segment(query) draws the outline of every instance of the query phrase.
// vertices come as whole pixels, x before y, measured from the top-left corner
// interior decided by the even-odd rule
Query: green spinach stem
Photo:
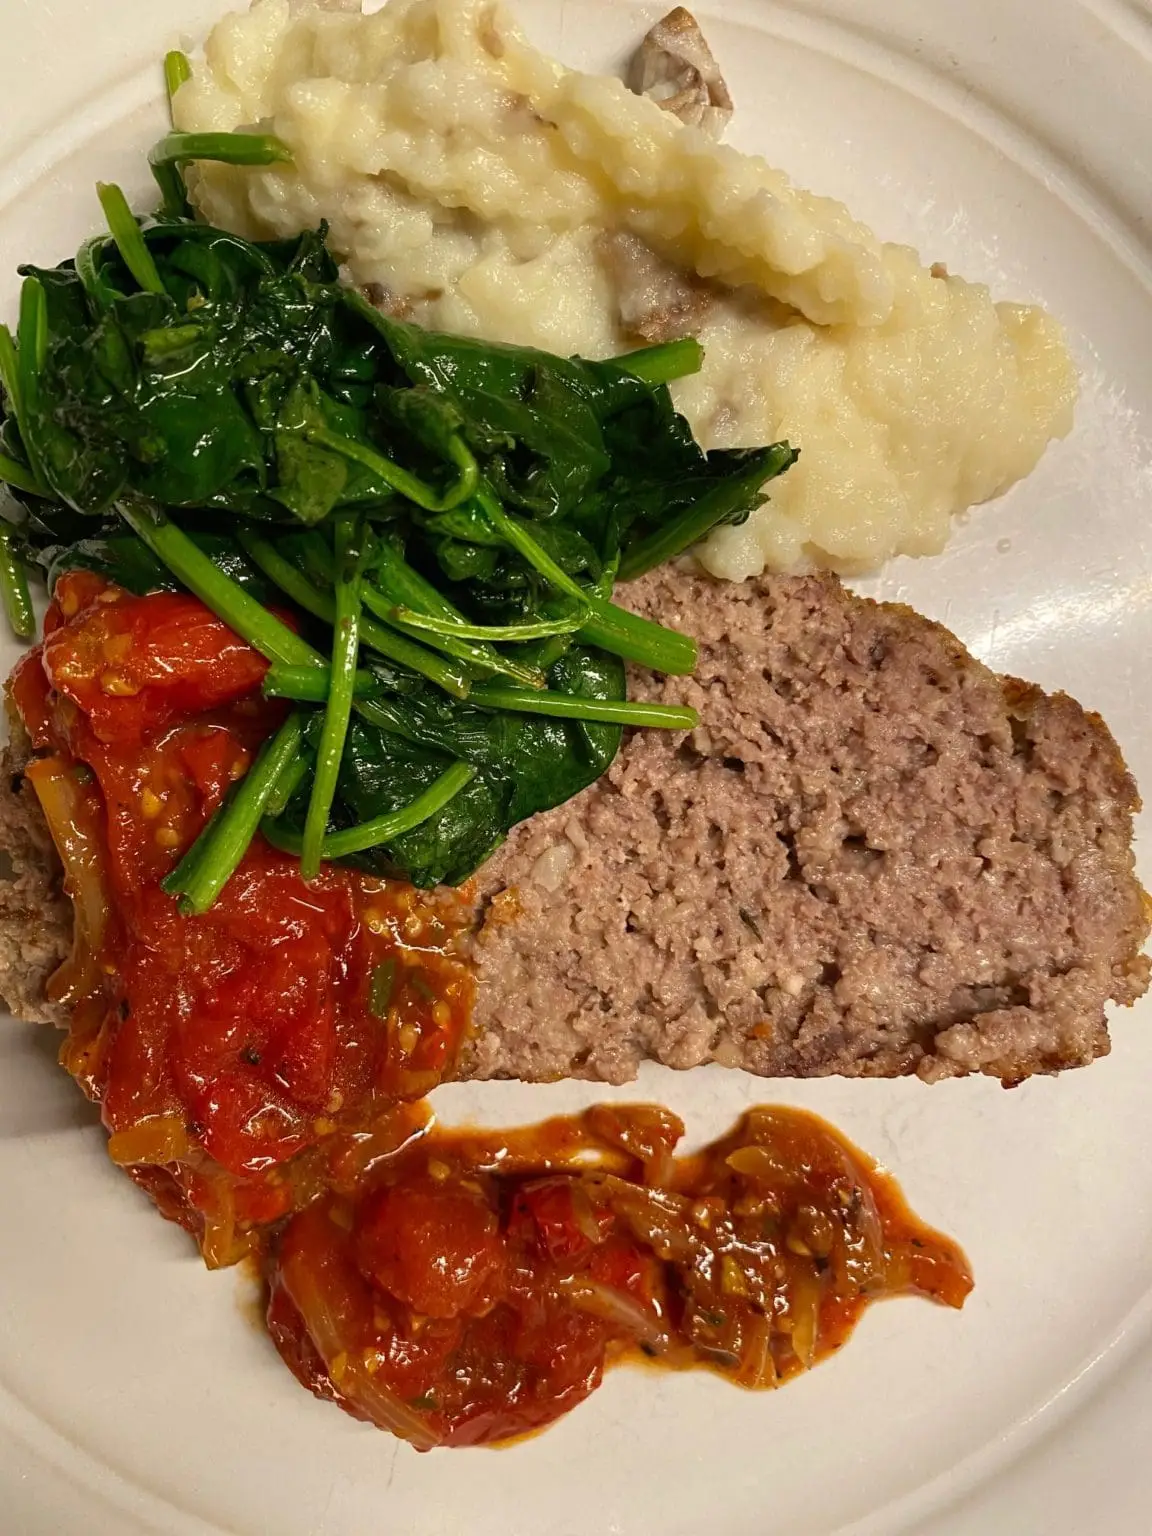
[[[43,286],[37,277],[29,276],[24,279],[21,290],[16,348],[15,389],[11,396],[15,407],[23,446],[31,470],[39,485],[48,487],[51,483],[39,450],[37,425],[40,405],[40,384],[48,347],[48,327],[47,302]]]
[[[322,704],[328,700],[331,684],[330,668],[308,668],[296,666],[274,665],[269,669],[264,678],[262,687],[265,698],[283,698],[295,701]],[[354,675],[354,693],[368,694],[376,685],[376,679],[370,670],[358,669]]]
[[[476,769],[462,762],[456,762],[408,805],[347,829],[328,834],[323,841],[320,855],[325,859],[339,859],[386,843],[428,820],[446,806],[475,776]],[[267,840],[283,851],[298,854],[302,848],[302,839],[298,834],[266,821],[263,828]]]
[[[471,687],[472,675],[465,669],[451,664],[435,652],[366,618],[360,618],[360,639],[363,645],[423,676],[456,698],[465,699]],[[237,529],[236,537],[246,555],[275,584],[307,612],[329,624],[335,622],[335,603],[330,594],[321,591],[295,566],[275,549],[271,542],[248,529]]]
[[[175,868],[161,884],[167,894],[180,896],[181,910],[187,914],[199,914],[209,910],[240,863],[260,824],[270,797],[290,761],[299,754],[303,736],[301,715],[294,712],[268,741],[249,770]]]
[[[166,90],[170,112],[177,92],[182,85],[191,78],[191,67],[187,55],[178,49],[167,52],[164,61],[164,70]]]
[[[332,806],[351,717],[359,645],[362,544],[362,531],[358,532],[353,514],[341,513],[335,520],[336,577],[334,605],[334,637],[329,687],[304,830],[301,855],[301,878],[312,881],[319,872],[323,842]]]
[[[667,383],[699,372],[703,365],[704,349],[695,338],[688,337],[654,345],[621,355],[613,359],[617,366],[649,384]]]
[[[477,461],[457,435],[450,440],[449,453],[459,473],[455,484],[441,495],[419,478],[362,442],[342,436],[325,426],[311,428],[306,434],[309,441],[341,455],[368,469],[392,489],[426,511],[437,513],[450,510],[474,494],[478,480]]]
[[[490,682],[474,683],[468,702],[480,708],[605,723],[653,727],[675,730],[691,730],[699,723],[697,712],[692,707],[626,700],[602,700],[545,689],[530,689]],[[266,697],[278,697],[300,702],[323,703],[329,696],[332,675],[326,670],[274,665],[265,676],[263,690]],[[353,674],[354,696],[371,703],[380,686],[371,671],[360,669]]]
[[[599,598],[591,603],[591,615],[578,633],[580,640],[598,646],[626,660],[653,670],[673,675],[688,675],[695,671],[697,660],[697,643],[690,637],[664,627]]]
[[[392,610],[394,619],[412,628],[447,637],[505,642],[525,643],[554,636],[573,634],[587,619],[587,607],[568,618],[534,621],[505,625],[489,625],[471,624],[464,620],[446,619],[418,612],[408,607],[400,606]]]
[[[427,580],[407,562],[392,541],[387,538],[377,545],[373,558],[373,576],[383,598],[366,583],[366,604],[385,621],[402,628],[415,629],[417,638],[424,638],[418,625],[406,625],[394,616],[396,607],[404,607],[426,616],[457,624],[465,623],[464,615]],[[430,630],[437,638],[431,644],[482,672],[502,674],[530,686],[543,686],[544,676],[536,668],[503,656],[490,643],[479,644],[465,636],[450,632],[446,635]]]
[[[289,761],[278,778],[266,802],[265,815],[274,819],[282,815],[306,776],[311,766],[312,759],[310,754],[303,750]]]
[[[208,160],[237,165],[260,166],[291,162],[291,152],[287,145],[273,135],[238,132],[185,133],[172,131],[153,146],[149,156],[151,170],[162,195],[162,213],[169,218],[181,219],[189,214],[183,167],[194,160]]]
[[[6,324],[0,324],[0,382],[7,400],[8,413],[19,421],[21,410],[21,404],[19,394],[18,361],[16,344],[9,328]]]
[[[30,469],[4,454],[0,452],[0,480],[27,494],[43,497],[47,497],[51,494],[36,478]]]
[[[122,190],[115,184],[97,183],[97,193],[113,240],[125,265],[142,290],[166,297],[166,290],[155,263],[145,242],[138,223],[129,206]]]
[[[779,443],[760,455],[747,475],[736,481],[727,480],[707,492],[698,500],[646,537],[626,547],[621,558],[619,574],[622,581],[630,581],[683,553],[701,540],[718,524],[730,517],[734,506],[746,494],[748,480],[753,490],[789,468],[798,455],[787,443]]]
[[[10,628],[17,639],[28,641],[35,636],[35,617],[24,569],[13,547],[11,530],[0,524],[0,597]]]
[[[543,686],[544,676],[538,669],[503,656],[490,646],[482,646],[471,640],[444,635],[435,630],[426,631],[398,616],[398,607],[396,603],[366,582],[363,589],[363,600],[366,607],[392,629],[421,641],[479,673],[505,675],[532,687]]]
[[[476,498],[493,526],[522,557],[556,589],[588,606],[589,616],[579,630],[580,637],[626,660],[670,674],[687,674],[695,670],[698,649],[692,639],[625,610],[588,592],[541,547],[521,521],[507,512],[487,488],[482,488]]]
[[[151,166],[182,165],[199,159],[244,166],[264,166],[292,162],[292,152],[284,141],[271,134],[240,132],[204,132],[196,133],[173,131],[162,138],[150,151],[149,159]]]
[[[98,315],[106,314],[117,295],[111,284],[104,278],[98,262],[98,254],[108,246],[108,235],[99,235],[86,240],[79,249],[75,261],[75,269],[90,302]]]
[[[152,553],[195,595],[254,648],[271,661],[287,665],[324,668],[327,664],[324,657],[216,566],[203,551],[156,506],[126,500],[116,504],[120,515]]]
[[[699,723],[698,713],[691,707],[627,700],[601,700],[554,691],[538,692],[496,684],[480,683],[474,689],[471,701],[480,707],[595,722],[674,730],[693,730]]]

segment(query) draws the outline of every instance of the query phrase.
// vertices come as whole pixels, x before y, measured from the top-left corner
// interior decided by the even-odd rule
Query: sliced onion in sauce
[[[819,1335],[819,1316],[821,1295],[819,1283],[808,1274],[795,1276],[789,1294],[789,1313],[788,1322],[793,1352],[804,1367],[810,1369],[815,1362]]]
[[[187,1159],[193,1149],[183,1120],[176,1116],[167,1114],[154,1116],[124,1130],[113,1132],[110,1136],[107,1149],[111,1160],[119,1166],[146,1165],[165,1165]]]
[[[367,1369],[363,1361],[350,1357],[339,1384],[339,1391],[359,1408],[374,1424],[406,1440],[419,1450],[431,1449],[441,1444],[442,1439],[421,1416]]]
[[[210,1269],[223,1268],[237,1262],[249,1248],[244,1235],[237,1236],[234,1193],[230,1180],[216,1177],[212,1186],[216,1203],[214,1210],[204,1212],[202,1234],[200,1242],[201,1250],[206,1266]]]
[[[881,1217],[871,1190],[853,1177],[842,1193],[840,1202],[843,1237],[837,1248],[834,1259],[840,1270],[840,1281],[866,1293],[885,1287],[888,1279],[888,1260]]]
[[[661,1187],[669,1182],[673,1167],[673,1151],[685,1132],[684,1122],[664,1106],[600,1104],[587,1111],[588,1122],[596,1135],[611,1145],[619,1147],[644,1164],[645,1182],[656,1187]]]
[[[109,917],[101,839],[90,823],[85,799],[75,775],[77,769],[57,756],[35,759],[26,770],[42,809],[65,872],[65,886],[74,906],[74,938],[72,955],[60,967],[49,983],[50,996],[57,1002],[74,1003],[98,987],[102,979],[97,964]]]
[[[779,1154],[771,1147],[755,1143],[739,1147],[726,1157],[726,1165],[742,1177],[767,1186],[775,1186],[780,1182],[782,1174],[786,1176],[789,1171],[782,1163]]]
[[[668,1336],[655,1315],[635,1298],[613,1287],[591,1280],[580,1278],[562,1286],[563,1295],[578,1309],[616,1326],[628,1337],[658,1353],[663,1352],[668,1346]]]
[[[573,1180],[570,1187],[572,1212],[574,1222],[581,1235],[594,1244],[600,1244],[604,1239],[605,1233],[594,1209],[586,1187],[580,1180]]]
[[[605,1192],[610,1208],[627,1223],[635,1237],[652,1247],[656,1256],[666,1262],[684,1262],[691,1259],[697,1247],[688,1217],[692,1203],[684,1197],[662,1190],[640,1187],[609,1174],[597,1180]]]
[[[774,1387],[778,1384],[778,1373],[771,1345],[772,1337],[772,1323],[766,1316],[755,1319],[749,1328],[739,1358],[739,1363],[734,1375],[737,1382],[743,1386],[754,1389]]]
[[[299,1260],[289,1253],[282,1262],[282,1275],[288,1291],[303,1320],[313,1343],[340,1394],[372,1422],[424,1451],[440,1445],[441,1438],[422,1417],[371,1373],[341,1327],[338,1300],[331,1294],[321,1267]]]

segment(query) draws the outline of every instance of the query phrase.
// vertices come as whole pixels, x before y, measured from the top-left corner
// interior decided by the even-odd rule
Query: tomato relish
[[[438,1130],[410,1139],[351,1186],[333,1189],[287,1223],[268,1254],[270,1333],[300,1381],[319,1395],[423,1448],[495,1442],[540,1428],[579,1403],[600,1383],[606,1365],[631,1358],[677,1368],[704,1365],[745,1387],[774,1387],[840,1347],[871,1300],[913,1292],[959,1308],[972,1284],[960,1249],[913,1218],[893,1181],[817,1117],[793,1109],[751,1110],[733,1132],[690,1157],[672,1157],[683,1123],[656,1106],[604,1106],[515,1132]]]
[[[688,1158],[673,1155],[685,1128],[671,1112],[652,1106],[607,1106],[517,1132],[438,1130],[422,1098],[451,1071],[469,1018],[473,978],[458,949],[471,907],[464,893],[425,893],[329,864],[306,885],[294,860],[257,837],[211,909],[187,916],[161,885],[283,718],[283,706],[260,695],[267,663],[193,597],[167,592],[137,597],[87,572],[59,579],[41,643],[18,664],[10,690],[38,753],[27,769],[60,853],[75,912],[75,949],[50,986],[72,1015],[61,1060],[102,1111],[111,1155],[169,1216],[191,1230],[212,1267],[254,1255],[266,1279],[268,1329],[284,1360],[306,1387],[420,1448],[500,1442],[543,1427],[587,1397],[612,1362],[638,1358],[668,1367],[707,1366],[744,1387],[774,1387],[841,1346],[870,1300],[913,1292],[958,1308],[973,1283],[960,1249],[913,1218],[894,1183],[822,1121],[796,1110],[751,1110],[732,1133]]]
[[[328,1159],[347,1155],[342,1139],[365,1136],[396,1100],[422,1097],[450,1070],[469,1017],[470,971],[454,951],[469,909],[460,893],[428,894],[331,865],[306,885],[295,861],[257,837],[211,910],[186,916],[160,886],[283,717],[283,704],[263,700],[259,688],[268,664],[194,597],[172,592],[136,597],[91,573],[74,572],[57,582],[42,645],[24,656],[11,683],[15,702],[40,755],[28,769],[62,856],[77,915],[77,952],[53,985],[74,1016],[61,1059],[91,1098],[100,1102],[113,1156],[174,1216],[195,1231],[210,1263],[230,1262],[247,1248],[255,1229],[281,1217],[323,1184]]]

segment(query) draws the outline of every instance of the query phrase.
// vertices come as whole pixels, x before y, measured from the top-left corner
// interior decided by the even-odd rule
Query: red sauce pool
[[[433,1130],[375,1166],[348,1189],[332,1190],[288,1222],[268,1250],[269,1326],[281,1355],[310,1390],[422,1447],[491,1443],[538,1429],[570,1409],[600,1384],[606,1366],[630,1359],[675,1369],[704,1365],[745,1388],[775,1387],[842,1346],[871,1300],[914,1293],[959,1308],[973,1283],[962,1252],[913,1217],[893,1180],[816,1116],[795,1109],[753,1109],[729,1134],[687,1158],[672,1155],[684,1129],[677,1117],[655,1106],[601,1105],[580,1115],[514,1131]]]

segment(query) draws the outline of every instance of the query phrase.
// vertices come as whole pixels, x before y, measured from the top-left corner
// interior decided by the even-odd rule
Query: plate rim
[[[902,1507],[921,1504],[921,1497],[945,1479],[939,1477],[879,1513],[900,1519],[900,1529],[911,1530],[910,1522],[930,1522],[916,1526],[928,1536],[938,1516],[960,1508],[977,1492],[1010,1476],[1021,1455],[1059,1439],[1077,1415],[1089,1414],[1122,1370],[1152,1353],[1152,1295],[1150,1291],[1132,1310],[1106,1345],[1096,1351],[1067,1386],[1020,1426],[970,1455],[954,1471],[973,1470],[962,1489],[924,1516],[910,1506],[906,1517],[899,1514]],[[98,112],[98,125],[111,125],[151,99],[159,102],[159,92],[145,90],[146,76],[141,70],[125,74],[115,85],[94,91],[59,127],[58,135],[47,134],[0,161],[0,210],[72,152],[78,140],[94,131],[89,111]],[[1063,173],[1051,181],[1044,159],[1048,152],[1043,141],[1023,136],[1040,155],[1036,169],[1025,160],[1014,159],[1063,201],[1070,186],[1079,200],[1065,204],[1082,219],[1081,208],[1091,209],[1090,225],[1152,296],[1152,246],[1112,201],[1097,199],[1091,174],[1079,183],[1075,169],[1062,161]],[[221,1529],[132,1483],[37,1418],[36,1424],[117,1483],[123,1483],[132,1504],[139,1499],[158,1505],[155,1513],[176,1514],[201,1536],[217,1536]],[[1067,0],[1070,7],[1089,16],[1132,16],[1145,27],[1129,0]],[[700,13],[735,20],[754,10],[764,11],[763,0],[709,0],[698,7]],[[800,17],[803,23],[817,12],[842,10],[844,1],[830,0],[826,6],[792,3],[771,6],[773,13]],[[75,9],[81,0],[48,0],[47,10]],[[872,1516],[837,1532],[837,1536],[865,1532]],[[927,81],[945,79],[932,66],[917,64]],[[989,117],[1016,134],[1017,130],[991,107]],[[964,100],[966,87],[947,83],[957,102]],[[935,108],[943,107],[939,95],[925,96]],[[975,132],[974,121],[967,113],[959,120]],[[29,1439],[28,1446],[37,1457],[46,1454]],[[1003,140],[982,132],[987,141],[999,147]],[[836,29],[841,23],[820,18],[820,24]],[[67,1466],[59,1464],[57,1474],[69,1477]],[[980,9],[985,0],[973,0],[973,9]],[[0,1402],[10,1395],[0,1386]],[[32,0],[19,0],[29,10]],[[1152,1471],[1146,1473],[1152,1491]],[[1031,1430],[1021,1442],[1019,1433]]]

